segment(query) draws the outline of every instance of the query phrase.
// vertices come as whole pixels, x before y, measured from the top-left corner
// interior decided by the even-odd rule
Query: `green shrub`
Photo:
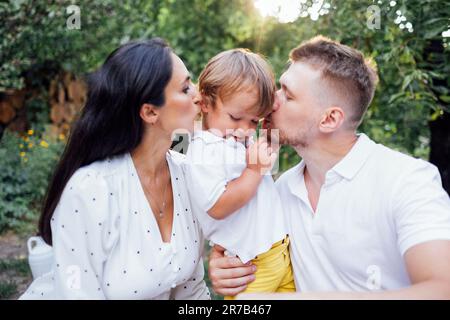
[[[33,222],[37,219],[41,203],[45,195],[46,189],[53,169],[59,157],[64,145],[64,137],[52,138],[46,135],[42,136],[35,135],[33,130],[29,130],[25,137],[12,132],[6,131],[0,143],[0,232],[10,229],[19,229],[28,223]]]

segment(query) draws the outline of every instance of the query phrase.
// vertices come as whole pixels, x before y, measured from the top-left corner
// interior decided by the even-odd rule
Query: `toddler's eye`
[[[187,94],[190,88],[190,86],[188,86],[183,89],[183,93]]]
[[[252,123],[256,125],[258,125],[259,121],[260,120],[252,120]]]
[[[230,114],[230,118],[235,121],[239,121],[240,119],[241,118],[237,118],[233,116]]]

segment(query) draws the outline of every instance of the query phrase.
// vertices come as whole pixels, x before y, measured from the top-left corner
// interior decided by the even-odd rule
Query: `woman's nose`
[[[198,106],[199,106],[202,99],[200,92],[194,87],[193,97],[192,100],[193,98],[193,103],[197,105]]]
[[[194,105],[195,104],[199,104],[201,100],[201,98],[200,94],[195,94],[193,98]]]
[[[194,103],[198,103],[200,101],[201,97],[200,93],[196,84],[191,84],[191,89],[190,91],[193,98]]]

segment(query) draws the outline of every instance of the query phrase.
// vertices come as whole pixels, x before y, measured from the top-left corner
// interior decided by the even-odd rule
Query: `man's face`
[[[279,129],[279,143],[287,145],[304,147],[308,146],[311,142],[319,133],[318,127],[323,110],[320,104],[321,95],[325,93],[320,91],[321,82],[320,77],[322,73],[305,63],[299,62],[295,62],[290,65],[287,71],[283,73],[280,79],[280,84],[281,88],[277,91],[275,104],[272,113],[266,120],[265,126],[269,129]]]

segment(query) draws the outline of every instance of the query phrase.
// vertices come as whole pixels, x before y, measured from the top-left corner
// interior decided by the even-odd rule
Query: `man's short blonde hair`
[[[255,107],[259,116],[265,116],[272,110],[276,88],[274,77],[272,70],[266,61],[261,56],[246,49],[239,48],[222,52],[213,57],[207,64],[201,73],[199,79],[199,90],[205,100],[214,107],[218,98],[223,101],[225,101],[240,91],[256,89],[258,98]]]
[[[294,62],[301,61],[316,66],[321,71],[322,77],[326,84],[328,90],[334,90],[342,96],[350,97],[348,102],[350,106],[354,111],[349,120],[353,128],[357,127],[362,121],[364,115],[373,98],[378,79],[376,65],[371,59],[367,58],[359,51],[355,49],[339,43],[323,36],[317,36],[301,44],[290,52],[290,60]]]

